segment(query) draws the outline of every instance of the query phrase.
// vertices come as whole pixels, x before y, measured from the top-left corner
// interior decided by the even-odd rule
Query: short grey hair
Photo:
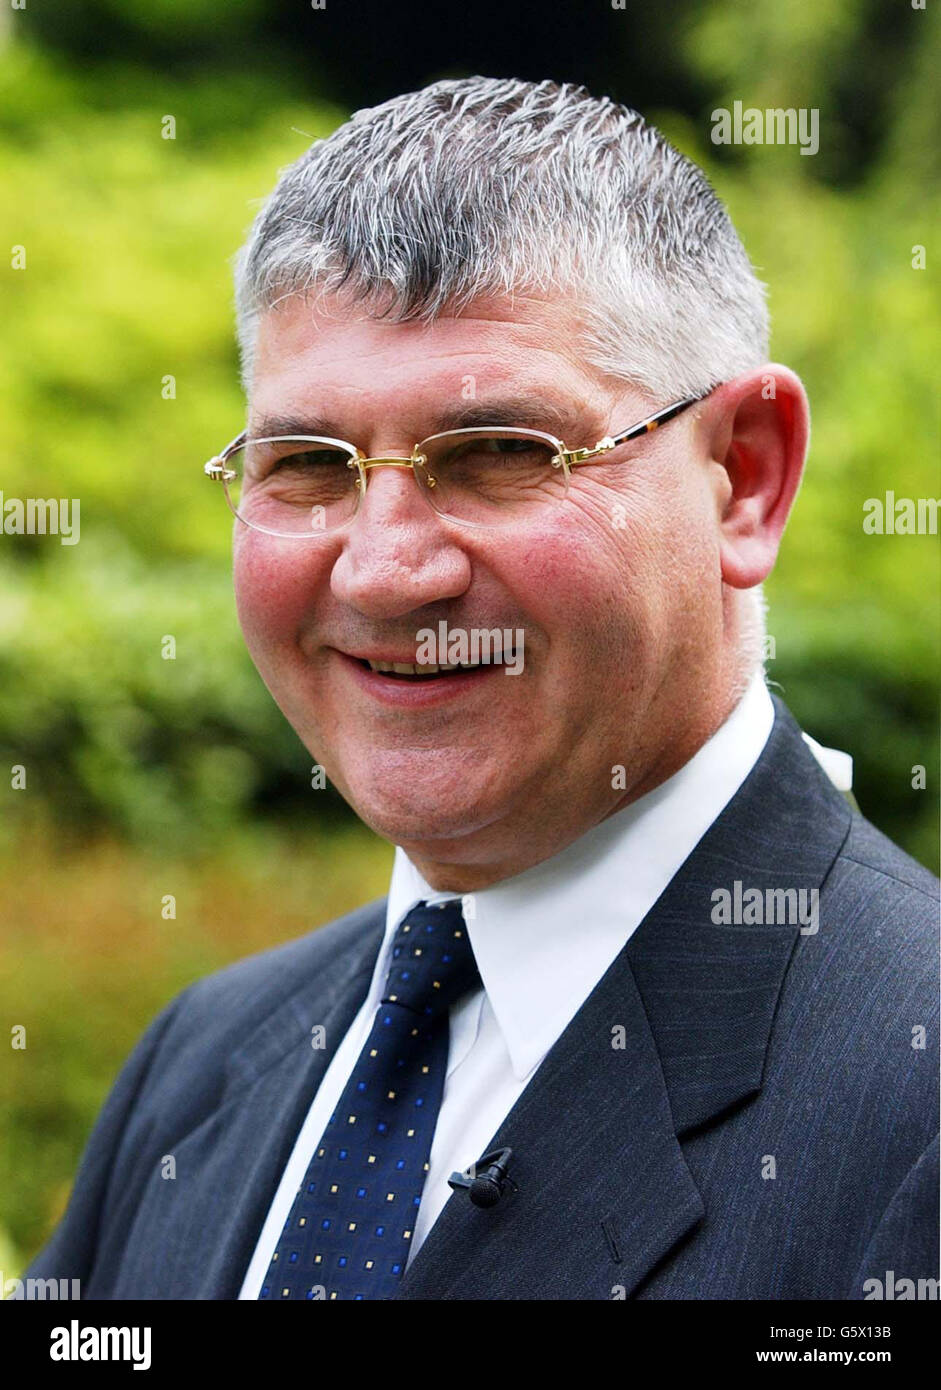
[[[724,207],[701,170],[633,110],[571,84],[474,77],[442,81],[357,113],[282,172],[235,260],[236,302],[243,385],[250,391],[258,318],[285,297],[345,293],[375,316],[402,321],[458,312],[484,296],[573,295],[581,315],[586,362],[663,400],[701,392],[768,359],[768,326],[764,292]]]

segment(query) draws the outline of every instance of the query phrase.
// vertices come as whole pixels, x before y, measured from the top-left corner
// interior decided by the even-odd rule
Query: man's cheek
[[[262,591],[243,576],[236,576],[235,591],[237,614],[244,638],[251,654],[256,661],[266,642],[271,640],[272,632],[276,622],[270,601],[266,602],[266,596]]]
[[[233,571],[236,603],[240,624],[253,655],[256,647],[262,648],[276,644],[296,629],[303,612],[303,588],[288,566],[276,563],[264,552],[247,544],[235,553]]]

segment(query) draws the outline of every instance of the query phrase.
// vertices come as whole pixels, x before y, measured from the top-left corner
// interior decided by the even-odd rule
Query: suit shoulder
[[[930,873],[857,813],[820,893],[818,938],[809,935],[803,943],[817,971],[820,1003],[828,989],[845,1002],[853,996],[861,1010],[880,1012],[887,1027],[892,1019],[912,1013],[913,1020],[935,1016],[938,984],[938,938],[941,883]]]
[[[941,893],[941,883],[929,870],[916,861],[861,815],[857,813],[853,817],[849,834],[841,852],[840,858],[858,866],[873,875],[897,883],[901,889],[907,888],[927,898],[929,907],[933,905],[937,917],[937,907]]]

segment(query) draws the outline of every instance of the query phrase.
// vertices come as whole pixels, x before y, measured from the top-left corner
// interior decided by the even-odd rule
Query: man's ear
[[[806,393],[799,378],[789,368],[768,363],[719,386],[709,397],[700,422],[708,432],[706,446],[714,463],[722,470],[719,507],[721,573],[724,582],[735,588],[750,588],[762,582],[774,566],[782,534],[801,479],[809,438],[809,409]]]

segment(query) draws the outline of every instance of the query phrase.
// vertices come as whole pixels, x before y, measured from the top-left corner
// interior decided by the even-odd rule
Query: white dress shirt
[[[760,672],[728,719],[688,763],[658,787],[600,823],[556,855],[518,875],[463,898],[464,916],[484,987],[452,1006],[447,1072],[426,1181],[410,1247],[410,1264],[451,1193],[447,1177],[477,1161],[545,1056],[682,865],[752,770],[770,734],[775,712]],[[336,1052],[315,1095],[263,1227],[239,1296],[255,1300],[310,1160],[370,1032],[389,968],[392,937],[407,912],[421,901],[436,903],[461,895],[432,889],[401,849],[397,847],[388,899],[385,932],[367,997]],[[828,752],[809,743],[816,756]]]

